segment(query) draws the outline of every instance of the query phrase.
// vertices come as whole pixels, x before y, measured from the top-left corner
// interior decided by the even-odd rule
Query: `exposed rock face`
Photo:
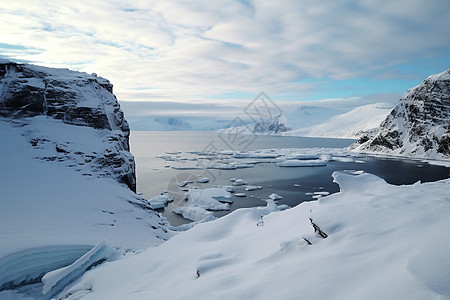
[[[284,123],[280,120],[281,116],[277,116],[271,119],[266,119],[262,121],[254,123],[252,132],[254,133],[261,134],[280,134],[280,133],[288,131],[288,129]]]
[[[135,192],[136,187],[134,159],[129,150],[129,139],[130,129],[116,98],[112,92],[113,86],[109,81],[94,74],[90,75],[66,69],[54,69],[25,64],[20,64],[0,59],[0,117],[11,120],[21,126],[25,126],[28,122],[37,117],[51,119],[64,124],[89,127],[96,129],[95,134],[99,136],[103,142],[100,147],[94,147],[96,151],[75,143],[68,136],[66,141],[52,139],[46,132],[35,132],[30,135],[30,142],[33,147],[40,149],[52,147],[55,151],[54,155],[47,151],[36,158],[53,161],[65,162],[87,176],[110,176],[125,184]]]
[[[419,85],[407,91],[402,97],[397,105],[382,123],[377,131],[370,135],[363,136],[359,141],[352,146],[357,151],[373,153],[373,152],[384,153],[394,155],[428,158],[445,159],[450,158],[450,69],[442,73],[430,76]]]

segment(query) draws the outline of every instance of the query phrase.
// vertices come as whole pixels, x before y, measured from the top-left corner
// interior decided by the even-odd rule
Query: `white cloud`
[[[386,78],[405,75],[396,69],[397,64],[407,64],[420,59],[449,54],[450,45],[450,2],[445,0],[409,0],[321,1],[299,0],[270,1],[266,0],[242,1],[227,0],[209,1],[112,1],[100,0],[94,1],[16,0],[3,3],[0,12],[1,44],[20,45],[33,51],[9,51],[1,54],[50,66],[68,67],[98,74],[111,80],[120,99],[129,100],[158,99],[196,99],[231,92],[258,94],[262,89],[270,94],[292,93],[302,98],[315,88],[314,84],[302,83],[302,79],[345,79],[359,77]]]

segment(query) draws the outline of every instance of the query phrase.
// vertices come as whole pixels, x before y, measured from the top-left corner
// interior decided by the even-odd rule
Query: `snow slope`
[[[392,105],[388,103],[376,103],[357,107],[349,112],[337,115],[332,117],[323,123],[313,126],[304,128],[296,129],[289,131],[289,135],[315,137],[349,138],[356,138],[366,131],[375,130],[392,110]]]
[[[376,103],[359,106],[350,111],[343,109],[314,106],[300,106],[291,112],[286,112],[281,116],[266,121],[239,127],[222,130],[221,132],[225,133],[258,134],[270,135],[275,134],[294,136],[321,137],[336,138],[357,138],[363,133],[368,131],[375,130],[386,117],[392,109],[392,105],[388,103]]]
[[[105,264],[85,274],[76,284],[59,295],[65,299],[285,299],[450,299],[450,261],[447,256],[450,251],[450,236],[445,232],[450,225],[450,180],[404,186],[394,186],[373,175],[359,172],[342,173],[336,172],[332,176],[340,186],[341,192],[324,197],[317,201],[303,203],[294,208],[261,217],[261,211],[256,208],[238,210],[224,217],[208,223],[200,224],[157,247],[121,260]]]
[[[135,188],[134,158],[129,151],[128,140],[129,129],[115,97],[112,93],[112,86],[106,79],[65,69],[54,69],[12,63],[2,60],[0,64],[0,280],[0,299],[6,299],[1,291],[29,283],[38,282],[45,273],[71,264],[103,240],[107,240],[108,247],[119,248],[123,251],[144,249],[161,243],[173,235],[166,229],[166,220],[150,209],[149,203],[130,190]]]

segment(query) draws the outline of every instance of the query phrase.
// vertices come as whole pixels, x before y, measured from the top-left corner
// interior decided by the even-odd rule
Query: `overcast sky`
[[[171,114],[176,108],[178,113],[196,115],[215,110],[216,105],[225,111],[237,111],[262,91],[286,108],[298,103],[289,101],[307,101],[328,99],[358,103],[357,99],[394,101],[410,87],[418,84],[427,76],[450,68],[450,0],[368,0],[362,1],[340,0],[216,0],[162,1],[88,0],[66,1],[34,0],[2,0],[0,7],[0,57],[54,67],[66,67],[90,73],[94,72],[111,80],[120,101],[150,101],[126,106],[129,114]]]

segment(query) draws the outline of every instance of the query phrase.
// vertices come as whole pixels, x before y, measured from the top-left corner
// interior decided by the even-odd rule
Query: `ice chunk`
[[[149,200],[148,201],[152,209],[157,209],[164,208],[167,203],[172,201],[174,200],[173,196],[163,192],[162,194],[154,197]]]
[[[222,189],[218,188],[208,188],[206,189],[190,189],[186,194],[188,201],[185,206],[194,206],[199,207],[210,210],[229,210],[229,205],[227,204],[232,202],[230,193]],[[222,202],[228,202],[226,203],[220,203]]]
[[[288,160],[278,163],[278,166],[283,167],[308,167],[321,166],[325,166],[327,165],[327,161],[321,160]]]
[[[239,186],[244,185],[247,183],[242,179],[236,179],[233,183],[234,186]]]
[[[203,178],[196,180],[196,182],[201,183],[208,183],[210,179],[207,177],[203,177]]]
[[[275,193],[273,193],[268,197],[273,200],[278,200],[283,198],[283,197]]]
[[[206,210],[206,209],[199,207],[187,205],[185,205],[185,206],[177,208],[174,212],[181,215],[185,218],[187,219],[195,222],[208,221],[214,220],[215,218],[212,212]]]
[[[298,154],[290,154],[292,155],[287,155],[286,158],[288,160],[318,160],[319,158],[319,156],[318,155],[314,155]]]
[[[244,193],[235,193],[234,195],[237,197],[246,197],[248,196]]]
[[[234,193],[235,191],[235,187],[233,186],[216,185],[215,185],[216,188],[219,188],[231,193]]]
[[[47,273],[41,280],[44,284],[42,292],[47,296],[53,296],[61,292],[66,286],[80,277],[88,270],[97,265],[114,257],[117,253],[115,250],[107,245],[102,241],[97,245],[69,266]]]
[[[247,191],[253,191],[262,189],[262,186],[248,186],[244,189]]]

